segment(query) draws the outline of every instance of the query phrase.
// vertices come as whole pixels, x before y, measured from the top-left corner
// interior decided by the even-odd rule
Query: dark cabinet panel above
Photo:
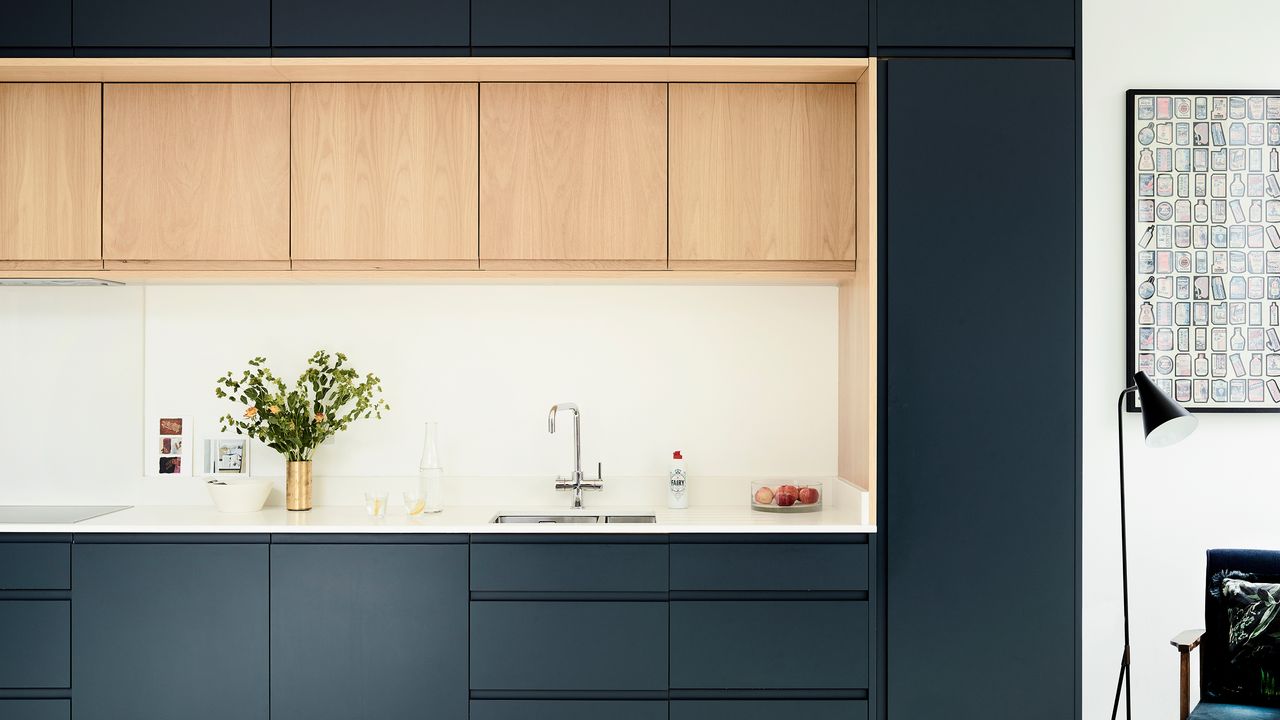
[[[74,42],[77,47],[121,48],[267,48],[270,44],[270,0],[74,0]]]
[[[671,45],[676,46],[753,47],[853,47],[868,45],[868,0],[793,0],[784,3],[777,0],[671,0]]]
[[[23,48],[67,48],[71,46],[71,0],[0,0],[0,47]]]
[[[272,44],[277,47],[357,48],[364,47],[414,47],[427,48],[437,46],[466,48],[470,44],[469,0],[274,0],[272,7]]]
[[[668,0],[612,0],[606,3],[595,0],[471,0],[472,44],[478,47],[660,47],[665,49],[669,43]]]
[[[1032,3],[1025,0],[879,0],[877,7],[878,45],[890,47],[988,47],[993,48],[1016,47],[1072,47],[1075,43],[1075,13],[1074,0],[1038,0]]]

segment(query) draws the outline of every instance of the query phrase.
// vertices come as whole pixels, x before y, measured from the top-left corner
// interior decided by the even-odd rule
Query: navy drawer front
[[[866,591],[869,586],[868,544],[761,543],[733,544],[696,543],[692,544],[672,544],[670,548],[670,590],[679,591]]]
[[[66,543],[52,543],[0,542],[0,590],[65,590],[70,588],[70,545]]]
[[[4,0],[0,5],[3,20],[0,24],[0,47],[71,47],[71,0]]]
[[[70,700],[22,699],[0,700],[0,718],[7,720],[71,720]]]
[[[469,43],[469,4],[467,0],[272,0],[272,44],[278,47],[413,47],[446,46],[467,47]]]
[[[671,42],[672,46],[841,47],[866,46],[868,42],[868,13],[867,0],[790,0],[784,3],[773,0],[671,0]]]
[[[270,13],[268,0],[74,0],[73,18],[75,46],[133,48],[208,48],[270,47]]]
[[[559,700],[477,700],[471,702],[469,720],[668,720],[668,705],[666,701],[582,700],[563,701]]]
[[[668,607],[666,602],[610,602],[487,601],[471,603],[470,635],[471,645],[471,690],[597,691],[666,690],[668,679]]]
[[[868,720],[867,701],[825,700],[688,700],[671,702],[669,720],[798,720]]]
[[[671,649],[670,687],[684,689],[867,689],[870,657],[867,602],[860,601],[673,601],[670,605]]]
[[[4,600],[0,602],[0,688],[21,689],[70,688],[71,619],[69,600],[47,601]]]
[[[476,46],[530,47],[545,46],[572,47],[666,47],[669,41],[668,0],[611,0],[607,3],[596,0],[471,0],[472,44]]]
[[[558,543],[538,544],[519,544],[485,543],[473,545],[471,551],[471,591],[476,592],[511,591],[518,592],[666,592],[668,583],[668,548],[665,544],[603,543],[579,544]]]

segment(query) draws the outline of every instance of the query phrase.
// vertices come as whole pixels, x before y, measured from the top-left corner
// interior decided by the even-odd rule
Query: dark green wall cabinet
[[[345,55],[392,54],[399,55],[468,54],[470,39],[469,17],[470,7],[468,0],[272,0],[272,44],[282,55]]]
[[[1067,720],[1076,717],[1077,637],[1077,380],[1076,281],[1079,261],[1076,70],[1073,60],[889,60],[887,66],[884,160],[890,168],[885,186],[887,236],[887,443],[884,521],[887,532],[887,703],[891,720],[990,716],[992,694],[973,692],[997,679],[1001,717]],[[945,289],[950,299],[945,312],[919,288]],[[936,349],[948,348],[949,372],[933,372]],[[947,108],[946,126],[937,124],[936,109]]]
[[[892,47],[972,48],[1072,48],[1075,44],[1077,6],[1074,0],[906,0],[878,0],[878,45]]]
[[[264,542],[235,542],[225,536],[217,542],[189,542],[187,537],[158,543],[103,538],[74,545],[73,598],[73,696],[76,720],[227,720],[268,720],[269,708],[268,545]]]
[[[327,538],[328,542],[281,543],[279,539],[271,546],[271,720],[347,720],[418,717],[428,708],[430,718],[466,720],[468,699],[467,659],[468,653],[467,547],[465,536],[455,536],[455,542],[430,543],[430,536],[404,536],[429,542],[389,542],[344,543],[341,537]]]
[[[733,55],[731,48],[771,48],[794,51],[809,48],[827,50],[823,54],[865,54],[869,42],[868,23],[868,5],[866,0],[792,0],[788,2],[773,0],[671,0],[671,42],[674,54],[682,54],[682,48],[699,47],[708,49],[707,54]]]
[[[106,56],[152,55],[268,55],[270,46],[270,0],[73,0],[74,40],[78,53]]]

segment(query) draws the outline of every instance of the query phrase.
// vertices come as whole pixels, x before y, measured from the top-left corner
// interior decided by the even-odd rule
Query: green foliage
[[[231,430],[261,441],[293,461],[309,461],[319,445],[358,419],[380,418],[391,407],[380,397],[373,397],[383,392],[380,379],[369,373],[361,380],[359,373],[345,365],[347,358],[342,352],[333,355],[320,349],[309,359],[306,371],[299,377],[292,390],[266,366],[265,357],[256,357],[248,361],[249,366],[237,377],[231,370],[217,380],[215,395],[245,406],[242,417],[238,418],[229,413],[221,418],[223,433]]]

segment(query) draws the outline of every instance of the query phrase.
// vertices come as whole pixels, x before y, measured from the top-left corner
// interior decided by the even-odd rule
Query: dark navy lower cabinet
[[[866,601],[789,600],[671,601],[671,688],[687,689],[866,689],[869,684],[870,649]]]
[[[1069,60],[889,60],[885,62],[883,121],[891,128],[880,154],[891,169],[881,190],[887,279],[886,375],[888,432],[882,522],[887,531],[887,710],[893,720],[990,717],[993,694],[973,691],[997,683],[1001,717],[1070,720],[1077,716],[1077,645],[1078,335],[1077,330],[1078,212],[1076,66]],[[932,373],[931,353],[948,347],[949,373]],[[928,116],[936,107],[948,107],[948,127],[942,133]],[[945,310],[917,292],[925,286],[950,297]],[[938,192],[941,177],[964,178]]]
[[[470,42],[469,0],[272,0],[272,43],[278,54],[389,54],[468,54]]]
[[[728,48],[747,47],[788,49],[809,47],[833,49],[859,48],[864,55],[868,44],[868,0],[793,0],[783,3],[776,0],[671,0],[671,44],[676,55],[684,47],[720,48],[718,55],[731,54]]]
[[[28,689],[69,688],[71,681],[71,603],[66,600],[0,600],[0,689]]]
[[[79,54],[149,55],[174,54],[183,49],[194,52],[180,54],[202,54],[201,49],[222,49],[208,54],[230,54],[261,55],[270,54],[270,0],[73,0],[74,43],[77,49],[98,49],[102,52],[83,52]]]
[[[524,0],[471,0],[471,43],[478,48],[581,48],[579,52],[567,51],[563,54],[595,54],[584,49],[597,48],[625,48],[645,54],[667,54],[669,42],[668,0]],[[647,47],[653,53],[642,53]]]
[[[52,539],[37,541],[27,536],[18,541],[0,541],[0,591],[17,590],[65,590],[70,588],[71,562],[70,535],[61,540]]]
[[[7,720],[71,720],[71,704],[69,700],[63,699],[0,699],[0,718]]]
[[[267,720],[269,711],[268,544],[224,535],[205,542],[195,537],[158,538],[77,536],[73,551],[73,698],[76,720],[227,720]]]
[[[476,700],[471,703],[470,720],[668,720],[668,705],[666,701],[632,700]],[[572,673],[571,667],[565,670]]]
[[[471,690],[493,691],[665,691],[668,686],[668,603],[655,601],[563,601],[525,600],[521,601],[473,601],[471,605]]]
[[[276,536],[271,549],[271,720],[349,720],[353,718],[408,718],[429,716],[441,720],[466,720],[468,703],[468,569],[466,536],[406,535],[391,543],[375,537],[359,543],[337,535],[321,543],[307,536]]]
[[[670,704],[669,720],[869,720],[867,701],[854,700],[673,700]]]
[[[1074,46],[1076,22],[1075,0],[965,0],[877,0],[877,43],[882,47],[1004,48],[1011,47],[1034,48],[1069,48]]]

